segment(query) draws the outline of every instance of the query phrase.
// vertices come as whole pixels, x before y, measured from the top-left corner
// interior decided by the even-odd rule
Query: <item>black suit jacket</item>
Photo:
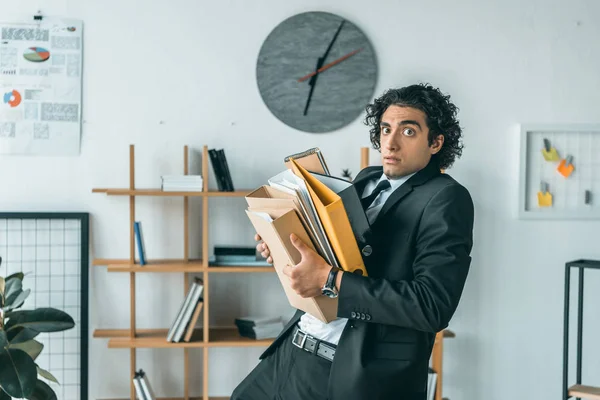
[[[472,235],[474,216],[474,206],[469,192],[449,175],[440,173],[431,162],[391,194],[373,224],[365,242],[358,242],[360,248],[371,246],[371,254],[363,251],[363,257],[368,273],[367,277],[344,273],[341,283],[337,316],[349,319],[338,344],[331,370],[329,389],[329,400],[398,399],[425,399],[429,361],[436,333],[446,328],[459,303],[471,261]],[[366,183],[381,176],[383,167],[367,167],[359,173],[354,182],[359,194],[363,192]],[[298,311],[275,341],[260,357],[267,357],[286,337],[304,312]]]

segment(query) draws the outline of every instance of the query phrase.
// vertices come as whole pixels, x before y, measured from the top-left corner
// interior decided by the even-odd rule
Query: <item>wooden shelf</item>
[[[193,334],[190,342],[177,342],[179,343],[168,342],[166,339],[168,333],[168,329],[151,329],[143,330],[137,330],[137,337],[133,338],[129,337],[129,330],[124,330],[118,334],[120,335],[109,339],[108,344],[108,348],[195,348],[204,347],[204,343],[202,337],[202,329],[196,329]]]
[[[257,340],[240,336],[236,327],[218,327],[209,329],[209,341],[207,345],[209,347],[257,347],[268,346],[273,342],[274,338],[272,339]]]
[[[212,266],[208,268],[208,272],[215,273],[237,273],[258,272],[275,272],[274,267],[270,266],[259,267],[245,266]]]
[[[108,345],[109,348],[188,348],[211,347],[267,347],[274,339],[257,340],[240,336],[236,327],[220,327],[209,329],[209,341],[204,343],[203,339],[202,328],[196,329],[190,342],[181,342],[175,343],[165,341],[169,329],[141,329],[137,330],[137,337],[129,338],[129,329],[99,329],[94,331],[93,338],[109,338]]]
[[[177,197],[243,197],[249,194],[252,190],[240,190],[231,192],[215,191],[210,191],[206,192],[202,191],[164,191],[160,189],[138,189],[116,188],[96,188],[92,189],[92,193],[105,193],[106,195],[127,196],[159,196],[166,197],[164,196]]]
[[[157,272],[172,273],[177,272],[194,273],[205,272],[205,271],[217,273],[250,273],[275,272],[274,268],[271,266],[258,267],[254,266],[215,266],[203,267],[202,260],[188,260],[187,262],[182,259],[173,259],[151,260],[145,265],[135,264],[131,264],[128,259],[94,259],[91,265],[98,266],[107,266],[107,272],[134,272],[138,273],[151,272]]]
[[[585,399],[600,400],[600,387],[596,387],[584,385],[574,385],[569,388],[568,394],[572,397]]]
[[[188,273],[199,272],[203,272],[205,269],[202,264],[202,260],[189,260],[188,262],[184,262],[184,260],[150,260],[146,265],[134,264],[111,263],[107,265],[107,272],[135,272],[139,273],[148,272],[163,272],[167,273],[184,272]]]

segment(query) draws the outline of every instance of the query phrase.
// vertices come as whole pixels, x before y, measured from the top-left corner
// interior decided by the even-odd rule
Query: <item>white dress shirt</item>
[[[298,324],[299,328],[315,338],[337,345],[348,319],[344,318],[338,318],[328,323],[325,323],[309,314],[305,313],[301,318]],[[363,191],[361,198],[367,197],[375,188],[380,181],[387,179],[390,183],[391,187],[385,190],[381,191],[366,211],[366,214],[370,224],[372,225],[390,195],[411,177],[414,173],[398,179],[388,179],[386,175],[382,174],[380,178],[367,183]]]

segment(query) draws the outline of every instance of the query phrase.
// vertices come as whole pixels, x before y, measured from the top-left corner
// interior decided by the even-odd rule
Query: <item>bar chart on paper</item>
[[[600,126],[536,126],[523,127],[521,142],[521,157],[519,213],[522,218],[532,218],[547,219],[558,218],[565,219],[600,218]]]
[[[49,372],[58,380],[60,385],[38,375],[38,379],[48,383],[60,400],[87,400],[87,278],[87,268],[82,268],[87,262],[87,214],[53,213],[0,213],[0,256],[2,260],[0,267],[0,276],[6,277],[14,273],[20,272],[24,273],[23,290],[32,290],[20,310],[30,310],[43,307],[52,307],[68,313],[75,322],[75,327],[65,331],[40,334],[34,338],[44,346],[42,352],[34,361],[39,367]]]

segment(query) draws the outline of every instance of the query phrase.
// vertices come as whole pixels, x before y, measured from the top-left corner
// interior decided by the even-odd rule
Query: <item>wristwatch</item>
[[[327,280],[325,284],[322,288],[322,294],[330,298],[336,298],[338,295],[338,291],[335,285],[336,278],[337,274],[340,270],[340,268],[332,267],[329,273]]]

